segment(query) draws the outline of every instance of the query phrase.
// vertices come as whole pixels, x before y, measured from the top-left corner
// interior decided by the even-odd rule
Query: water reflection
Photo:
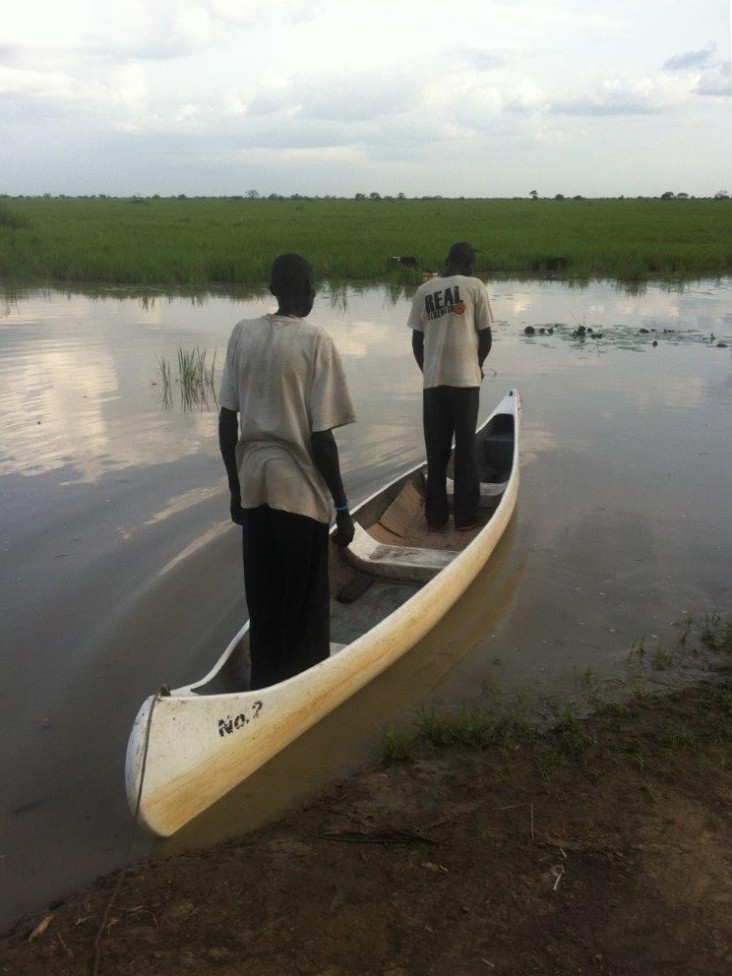
[[[151,460],[180,459],[202,448],[214,454],[217,373],[233,323],[270,309],[271,297],[261,288],[222,293],[161,295],[116,289],[90,289],[88,294],[27,289],[8,290],[0,330],[0,405],[5,423],[0,471],[30,474],[74,464],[80,480],[93,481],[106,471],[149,464]],[[710,356],[721,356],[732,338],[729,282],[709,282],[681,287],[646,285],[642,297],[612,283],[580,286],[551,281],[496,280],[489,284],[497,322],[486,382],[509,376],[522,383],[543,373],[568,376],[581,388],[580,364],[605,362],[609,371],[602,384],[624,386],[628,363],[616,359],[624,353],[654,353],[649,375],[664,369],[669,349],[697,347]],[[318,296],[312,318],[332,331],[345,363],[360,422],[355,430],[345,430],[340,438],[357,474],[371,466],[379,473],[401,449],[414,458],[421,448],[418,399],[419,379],[411,355],[406,321],[413,286],[395,281],[387,287],[325,285]],[[668,390],[646,384],[647,396],[668,400]],[[400,431],[389,451],[379,452],[378,445]]]
[[[75,283],[71,286],[27,284],[0,280],[0,306],[5,317],[18,309],[19,304],[40,298],[43,302],[74,301],[81,297],[100,303],[133,302],[146,311],[168,302],[184,302],[200,308],[212,301],[243,302],[268,301],[270,297],[268,284],[264,282],[221,285],[165,287],[142,285],[135,286]],[[578,278],[567,280],[552,277],[538,278],[534,275],[502,276],[485,279],[491,291],[501,291],[508,287],[527,292],[558,288],[573,295],[598,288],[606,292],[638,298],[654,293],[680,296],[706,289],[710,296],[716,288],[725,287],[726,279],[644,280],[605,280]],[[386,301],[393,305],[410,300],[422,278],[411,275],[393,275],[381,281],[349,282],[324,280],[318,282],[319,293],[327,296],[331,307],[348,314],[351,300],[375,291],[382,293]]]
[[[81,297],[101,302],[134,302],[147,309],[168,301],[183,301],[195,306],[204,306],[209,300],[250,301],[266,298],[269,294],[269,287],[262,282],[222,286],[208,286],[200,288],[166,286],[162,287],[139,285],[135,286],[75,283],[70,287],[26,284],[3,281],[0,285],[0,300],[8,311],[19,303],[40,296],[47,300],[74,299]]]

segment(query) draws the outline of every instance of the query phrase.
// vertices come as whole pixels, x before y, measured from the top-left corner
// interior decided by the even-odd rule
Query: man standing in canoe
[[[455,446],[453,515],[456,529],[467,531],[477,526],[480,493],[475,441],[483,363],[491,348],[493,318],[487,291],[483,281],[473,276],[475,251],[469,243],[457,242],[450,248],[443,276],[426,281],[417,289],[407,325],[412,329],[412,347],[415,359],[423,374],[423,425],[428,467],[425,512],[429,528],[439,532],[448,522],[446,474],[454,436]]]
[[[229,480],[231,520],[243,527],[244,580],[250,619],[251,689],[263,688],[292,676],[330,656],[328,541],[332,497],[336,514],[335,543],[345,546],[353,539],[354,529],[341,477],[338,451],[332,429],[356,421],[339,354],[329,334],[304,320],[312,309],[316,292],[312,266],[298,254],[283,254],[275,259],[271,271],[270,290],[279,303],[276,313],[237,323],[229,340],[221,383],[219,425],[219,444]]]

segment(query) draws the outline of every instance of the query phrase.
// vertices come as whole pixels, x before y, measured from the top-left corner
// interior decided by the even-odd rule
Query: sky
[[[732,97],[730,83],[730,0],[302,0],[7,0],[0,24],[0,194],[230,196],[248,193],[315,196],[364,194],[459,197],[568,196],[657,196],[668,191],[702,197],[732,190]]]

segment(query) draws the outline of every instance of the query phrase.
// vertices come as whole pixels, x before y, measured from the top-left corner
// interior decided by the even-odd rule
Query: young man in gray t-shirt
[[[328,537],[333,500],[336,512],[335,544],[348,545],[355,533],[342,482],[333,429],[356,420],[338,351],[327,331],[304,321],[313,307],[315,290],[312,266],[297,254],[278,256],[272,267],[270,289],[279,302],[276,313],[237,323],[229,340],[220,391],[219,442],[228,477],[233,521],[242,526],[245,587],[250,616],[251,688],[256,689],[279,682],[327,658],[330,650],[328,559]]]

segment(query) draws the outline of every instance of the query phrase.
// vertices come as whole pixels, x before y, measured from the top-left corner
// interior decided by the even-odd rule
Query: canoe
[[[515,507],[519,481],[519,441],[521,403],[518,391],[510,390],[477,432],[481,487],[481,525],[467,533],[450,527],[440,532],[428,532],[424,516],[425,464],[416,465],[352,509],[356,535],[347,549],[330,546],[331,657],[280,684],[254,691],[248,691],[248,623],[237,633],[211,671],[199,682],[172,690],[164,688],[143,703],[134,722],[127,749],[126,780],[128,803],[137,820],[158,836],[169,836],[202,812],[417,644],[456,602],[488,560],[504,532]]]

